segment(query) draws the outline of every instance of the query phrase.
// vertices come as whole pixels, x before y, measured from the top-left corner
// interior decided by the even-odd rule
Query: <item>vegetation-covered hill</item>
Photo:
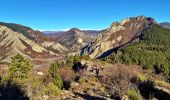
[[[111,62],[121,62],[129,64],[137,64],[141,66],[145,69],[150,69],[154,72],[158,74],[163,73],[166,77],[167,75],[167,79],[169,79],[170,71],[170,33],[170,29],[167,29],[162,27],[158,25],[152,25],[152,26],[143,32],[140,38],[140,42],[138,42],[131,44],[118,52],[118,53],[111,55],[110,56],[105,58],[104,60]]]

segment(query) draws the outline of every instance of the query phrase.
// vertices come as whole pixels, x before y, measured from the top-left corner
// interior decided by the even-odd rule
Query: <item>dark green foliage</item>
[[[69,67],[72,67],[74,62],[74,56],[70,55],[72,56],[67,57],[66,63],[67,63]]]
[[[169,39],[170,35],[170,29],[167,29],[162,27],[158,25],[154,25],[148,29],[143,33],[142,40],[146,41],[150,43],[156,44],[169,45],[170,43],[170,37]]]
[[[121,57],[121,55],[117,54],[112,54],[108,56],[102,59],[102,60],[107,62],[110,63],[116,63],[122,60],[120,59]]]
[[[74,63],[79,62],[81,60],[81,56],[77,55],[73,56],[73,55],[69,56],[68,55],[66,62],[67,63],[69,67],[73,67]]]
[[[83,69],[83,67],[81,63],[82,62],[76,61],[75,60],[72,68],[75,72],[77,72],[82,69]]]
[[[168,60],[168,55],[166,55],[166,52],[161,50],[162,46],[150,44],[146,44],[141,42],[142,43],[137,43],[132,45],[128,47],[122,51],[123,53],[122,61],[127,63],[130,64],[136,64],[140,65],[145,69],[151,69],[162,66],[167,66],[169,61]],[[167,52],[170,50],[168,49],[167,49],[168,51]],[[166,70],[162,71],[163,72]]]
[[[57,89],[61,89],[63,86],[63,81],[60,75],[56,75],[54,79],[53,80],[54,85],[55,85],[59,88]]]
[[[59,62],[57,61],[54,63],[52,63],[48,70],[49,74],[54,78],[57,74],[57,71],[60,66],[61,66]]]
[[[29,61],[25,59],[19,54],[15,55],[17,56],[12,57],[12,60],[10,64],[9,65],[10,77],[13,79],[22,80],[28,78],[28,75],[31,70],[33,67],[33,66],[29,64]]]
[[[60,90],[57,86],[50,82],[51,83],[48,83],[46,87],[44,89],[45,94],[49,96],[56,96],[60,94]]]
[[[52,63],[48,70],[49,74],[51,75],[53,82],[54,85],[58,87],[58,89],[61,89],[63,86],[63,81],[61,77],[58,72],[59,68],[61,68],[61,64],[62,65],[59,61],[54,62],[56,63]]]
[[[69,66],[70,68],[71,66],[75,73],[76,72],[80,72],[78,71],[82,70],[86,68],[86,66],[83,66],[81,63],[82,58],[83,59],[86,60],[90,60],[92,59],[88,56],[87,56],[73,55],[75,56],[72,55],[68,57],[66,61],[68,66]]]

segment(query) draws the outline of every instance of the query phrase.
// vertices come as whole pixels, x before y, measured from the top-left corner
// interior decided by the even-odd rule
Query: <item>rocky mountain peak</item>
[[[149,17],[141,16],[137,16],[139,17],[132,17],[125,19],[120,22],[116,22],[112,23],[112,25],[107,29],[98,34],[93,41],[89,43],[86,47],[82,49],[81,54],[87,54],[91,56],[89,57],[96,58],[104,56],[107,56],[108,52],[111,52],[112,50],[113,49],[129,42],[133,40],[138,37],[139,37],[140,33],[151,25],[153,24],[157,24],[155,20]]]
[[[68,30],[69,31],[82,31],[78,28],[70,28],[72,29]]]
[[[69,30],[65,33],[69,35],[69,34],[72,35],[78,36],[76,35],[83,36],[85,33],[84,32],[77,28],[73,28]]]

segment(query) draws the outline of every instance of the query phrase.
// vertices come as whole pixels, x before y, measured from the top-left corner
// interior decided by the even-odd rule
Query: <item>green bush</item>
[[[78,83],[80,83],[81,84],[85,82],[85,80],[82,76],[78,81]]]
[[[59,61],[54,62],[56,63],[52,63],[48,70],[48,72],[53,78],[57,75],[57,71],[60,66],[61,66],[59,62]]]
[[[34,77],[36,76],[30,75],[26,81],[24,85],[26,88],[27,92],[29,95],[31,97],[44,95],[44,91],[41,89],[45,88],[45,87],[42,80],[38,78]]]
[[[46,95],[51,96],[56,96],[60,94],[60,90],[57,86],[52,83],[50,83],[45,87],[44,91]]]
[[[74,63],[77,62],[81,62],[79,61],[83,58],[79,55],[74,55],[76,56],[70,55],[72,56],[68,56],[66,62],[69,67],[73,67]]]
[[[63,86],[63,82],[62,78],[58,75],[56,75],[53,80],[54,85],[55,85],[59,88],[57,89],[61,89]]]
[[[72,67],[74,62],[74,56],[70,55],[72,56],[67,57],[66,63],[67,63],[69,67]]]
[[[140,95],[139,91],[133,90],[128,90],[127,94],[130,100],[143,100],[141,95]]]
[[[9,65],[10,78],[14,79],[15,80],[21,81],[28,78],[28,76],[30,72],[33,67],[30,63],[29,65],[29,61],[25,59],[19,54],[15,55],[17,56],[12,57],[12,60],[10,64]]]

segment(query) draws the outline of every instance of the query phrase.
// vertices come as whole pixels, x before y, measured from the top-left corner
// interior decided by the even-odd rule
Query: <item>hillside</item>
[[[55,39],[56,37],[56,41],[60,43],[66,47],[69,48],[69,52],[79,52],[79,50],[85,46],[85,45],[91,41],[97,32],[95,31],[83,31],[77,28],[73,28],[65,32],[61,33],[57,33]]]
[[[103,31],[97,35],[93,41],[92,41],[86,46],[81,50],[81,54],[84,55],[90,55],[91,58],[101,58],[106,56],[113,52],[114,48],[116,48],[129,42],[132,42],[138,40],[138,38],[143,30],[147,29],[147,27],[151,25],[157,23],[154,20],[154,19],[148,17],[142,16],[138,16],[140,17],[134,17],[125,19],[120,22],[113,23],[109,28]]]
[[[120,62],[130,64],[136,64],[141,66],[145,69],[150,69],[155,73],[160,74],[164,74],[167,78],[168,81],[170,77],[170,64],[169,60],[170,56],[170,38],[169,40],[170,34],[170,29],[167,29],[162,27],[158,25],[152,25],[151,27],[146,30],[142,32],[142,35],[140,39],[140,42],[133,43],[128,46],[127,46],[124,48],[119,50],[118,53],[115,53],[109,56],[104,59],[105,61],[109,61],[113,63]]]
[[[8,62],[11,60],[9,58],[17,54],[18,53],[24,56],[25,57],[30,59],[35,58],[50,57],[51,55],[51,57],[56,55],[55,53],[51,51],[46,49],[42,46],[36,43],[32,40],[31,40],[24,35],[20,33],[16,32],[15,32],[9,28],[5,26],[0,25],[0,55],[1,53],[0,58],[0,60],[4,60]]]
[[[2,23],[1,21],[0,25],[5,26],[12,30],[12,31],[17,32],[24,35],[24,36],[38,44],[49,50],[51,50],[56,53],[62,53],[68,50],[67,49],[67,48],[63,46],[57,42],[52,38],[47,36],[39,31],[34,30],[28,27],[22,25],[10,23]]]

